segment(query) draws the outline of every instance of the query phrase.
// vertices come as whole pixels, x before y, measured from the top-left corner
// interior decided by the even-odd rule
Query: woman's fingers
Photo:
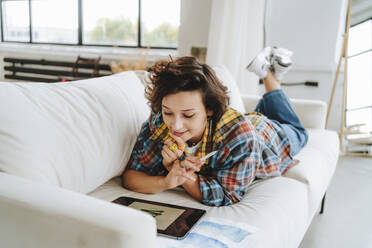
[[[182,150],[182,153],[185,149],[186,144],[186,140],[190,139],[189,138],[188,135],[189,137],[189,132],[187,132],[182,136],[186,136],[181,138],[180,136],[173,135],[171,132],[170,135],[176,142],[178,147],[178,149]]]
[[[180,169],[177,174],[180,176],[185,177],[187,179],[192,180],[190,181],[194,181],[197,180],[193,177],[194,171],[188,170],[190,171],[186,170],[185,166],[184,166],[180,163],[178,163]]]
[[[174,142],[169,139],[167,139],[164,143],[166,146],[168,151],[172,153],[175,153],[176,157],[173,159],[176,159],[182,156],[183,154],[183,150],[178,149],[178,145],[176,144],[175,148],[174,146]]]
[[[204,161],[200,161],[200,158],[196,156],[187,156],[186,155],[185,160],[195,164],[198,166],[199,166],[199,168],[206,162]]]
[[[164,144],[168,146],[168,147],[172,145],[173,143],[173,141],[169,139],[168,139],[164,141]]]
[[[184,177],[185,177],[190,180],[195,182],[196,180],[194,176],[193,178],[193,171],[192,173],[188,172],[185,172]]]
[[[196,171],[200,171],[200,168],[203,163],[204,162],[196,163],[194,162],[189,160],[186,158],[185,160],[181,161],[180,166],[185,168],[187,171],[191,170]]]
[[[196,180],[193,175],[193,171],[186,171],[185,167],[181,167],[181,165],[179,161],[177,160],[173,165],[170,170],[167,176],[169,184],[173,186],[171,187],[177,187],[175,186],[182,185],[186,180],[190,180],[194,181]]]
[[[164,149],[161,152],[161,154],[163,158],[163,164],[168,171],[171,169],[172,164],[174,160],[171,158],[169,156]]]
[[[172,161],[173,160],[166,151],[164,148],[162,151],[161,149],[161,155],[162,155],[164,160],[168,161]]]
[[[164,145],[166,146],[163,146],[163,150],[172,161],[176,160],[178,158],[177,154],[176,154],[172,151],[170,150],[168,146]]]

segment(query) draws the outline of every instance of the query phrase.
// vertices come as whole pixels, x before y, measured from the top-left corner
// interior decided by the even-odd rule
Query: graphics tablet
[[[179,239],[183,239],[186,235],[192,228],[202,217],[206,212],[205,210],[192,208],[157,202],[150,201],[128,197],[120,197],[113,201],[115,203],[146,212],[153,216],[156,220],[157,226],[157,234],[164,236]]]

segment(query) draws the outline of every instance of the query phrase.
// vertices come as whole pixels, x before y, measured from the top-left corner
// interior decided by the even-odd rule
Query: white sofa
[[[145,213],[114,204],[109,202],[121,196],[129,196],[174,204],[207,209],[207,216],[223,218],[257,227],[262,235],[254,247],[297,247],[318,209],[335,170],[338,158],[338,137],[335,132],[324,129],[326,105],[321,101],[291,100],[304,125],[309,131],[309,143],[296,157],[301,162],[283,176],[255,182],[240,203],[225,207],[209,207],[201,204],[179,189],[148,195],[128,191],[121,186],[121,177],[142,122],[149,116],[149,110],[144,97],[143,72],[127,72],[105,77],[57,84],[1,82],[0,87],[0,232],[1,247],[33,247],[37,248],[56,247],[155,247],[158,241],[155,220]],[[251,111],[258,100],[258,96],[240,96],[230,74],[222,67],[214,69],[231,90],[232,106],[243,111]]]

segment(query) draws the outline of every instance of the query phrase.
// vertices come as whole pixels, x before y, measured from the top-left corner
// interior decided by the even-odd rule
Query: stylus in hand
[[[217,153],[217,151],[213,151],[211,152],[200,159],[201,162],[206,160],[211,157]]]
[[[201,158],[200,161],[202,162],[206,160],[211,157],[217,153],[217,151],[213,151],[209,153]],[[179,165],[181,168],[185,168],[180,162]]]

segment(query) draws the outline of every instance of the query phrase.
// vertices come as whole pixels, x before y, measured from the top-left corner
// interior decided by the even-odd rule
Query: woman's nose
[[[182,120],[179,118],[177,117],[173,120],[172,125],[172,129],[175,131],[181,130],[183,126]]]

